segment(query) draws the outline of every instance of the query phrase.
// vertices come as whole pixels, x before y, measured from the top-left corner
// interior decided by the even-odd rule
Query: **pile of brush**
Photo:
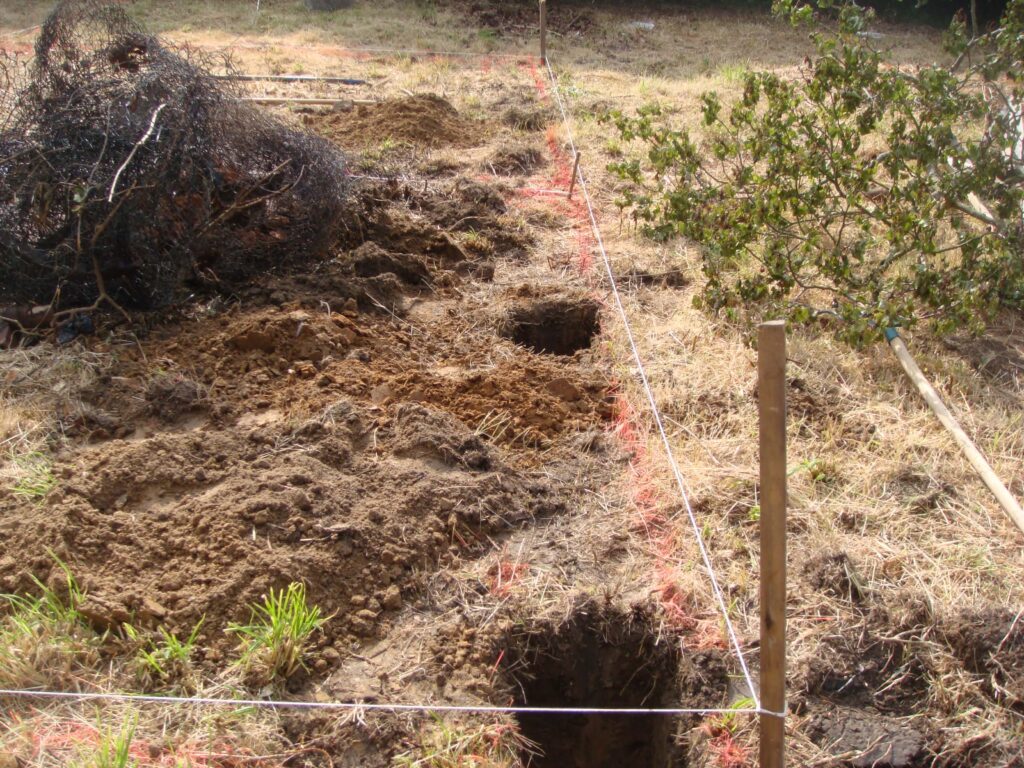
[[[345,208],[345,162],[338,150],[326,142],[288,128],[239,99],[230,85],[211,76],[212,60],[192,51],[170,49],[131,20],[119,6],[97,0],[64,0],[43,25],[32,62],[19,71],[10,59],[0,74],[0,264],[0,316],[10,316],[42,304],[56,318],[107,302],[120,307],[150,308],[166,305],[201,285],[231,290],[261,272],[323,254],[334,242]]]

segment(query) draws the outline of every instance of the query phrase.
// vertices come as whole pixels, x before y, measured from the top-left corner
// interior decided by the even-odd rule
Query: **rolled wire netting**
[[[121,8],[99,0],[64,0],[44,23],[29,66],[7,57],[2,63],[0,106],[0,305],[50,304],[57,310],[91,305],[105,295],[124,306],[155,307],[169,303],[197,284],[210,284],[230,290],[257,273],[322,254],[332,243],[345,208],[345,163],[339,151],[325,141],[291,129],[239,100],[233,86],[210,76],[211,58],[185,49],[172,51],[130,19]]]

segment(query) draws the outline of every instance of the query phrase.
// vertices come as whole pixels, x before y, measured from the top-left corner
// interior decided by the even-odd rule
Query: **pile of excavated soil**
[[[447,100],[435,95],[425,94],[387,100],[368,105],[361,104],[346,112],[331,112],[305,116],[304,123],[308,129],[347,148],[355,148],[377,145],[386,140],[411,143],[427,147],[455,146],[464,147],[477,145],[484,139],[484,125],[464,118]]]
[[[128,620],[164,624],[183,633],[205,616],[204,647],[216,650],[232,640],[221,632],[228,622],[246,620],[249,606],[269,589],[299,578],[307,583],[311,600],[334,618],[327,625],[327,639],[374,635],[416,583],[415,573],[436,569],[451,549],[469,553],[490,534],[565,510],[563,500],[547,480],[510,468],[484,440],[450,415],[424,405],[405,403],[385,410],[339,397],[318,415],[298,423],[275,413],[254,414],[228,423],[105,442],[76,451],[55,465],[60,487],[41,504],[19,503],[7,495],[0,505],[0,531],[9,552],[0,561],[0,592],[30,589],[29,572],[59,584],[61,574],[46,552],[48,547],[71,565],[89,594],[82,611],[100,628],[114,628]]]
[[[498,148],[487,160],[486,167],[501,175],[529,175],[546,165],[547,160],[542,150],[536,145],[525,143],[511,143]]]
[[[535,3],[508,1],[500,3],[482,2],[470,0],[466,4],[466,9],[477,25],[491,29],[501,34],[514,35],[521,35],[526,31],[535,31],[538,23],[538,11]],[[595,23],[589,10],[581,10],[574,6],[562,7],[557,4],[548,11],[548,28],[560,35],[575,36],[583,36]]]
[[[540,353],[498,337],[494,305],[514,304],[517,297],[474,288],[481,266],[457,244],[458,211],[494,218],[507,212],[501,196],[478,184],[439,197],[397,201],[384,197],[364,211],[359,241],[307,272],[268,276],[239,292],[233,305],[220,298],[154,319],[140,342],[127,346],[92,338],[90,350],[111,360],[105,375],[82,395],[82,408],[65,420],[66,447],[53,460],[57,488],[42,500],[0,495],[0,593],[32,590],[32,575],[59,587],[63,575],[50,553],[67,562],[89,595],[82,611],[102,630],[130,621],[186,634],[202,618],[205,661],[216,664],[235,641],[224,627],[248,619],[250,608],[268,589],[305,581],[310,600],[330,616],[316,670],[339,660],[338,651],[388,633],[392,616],[421,590],[423,578],[458,558],[475,557],[502,534],[569,510],[571,479],[578,471],[577,437],[600,430],[611,414],[607,380],[589,360]]]

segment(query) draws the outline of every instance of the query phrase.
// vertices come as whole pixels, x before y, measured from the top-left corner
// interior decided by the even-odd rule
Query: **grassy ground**
[[[789,723],[791,765],[840,764],[843,747],[815,735],[826,699],[855,705],[927,732],[935,765],[1022,765],[1021,670],[999,652],[1020,653],[1021,571],[1024,555],[1020,537],[882,346],[858,352],[800,330],[790,336],[790,686],[795,712]],[[561,19],[567,32],[552,35],[552,62],[568,105],[615,272],[679,270],[688,280],[678,288],[650,287],[624,280],[626,309],[740,636],[749,648],[757,638],[757,416],[750,332],[694,310],[691,298],[700,291],[699,253],[688,243],[656,246],[638,236],[616,210],[617,183],[603,168],[629,151],[596,117],[607,108],[632,109],[654,100],[669,108],[678,124],[694,126],[702,91],[735,92],[747,67],[795,72],[811,47],[801,34],[755,10],[657,6],[579,8],[589,21],[582,32],[572,25],[573,5]],[[158,3],[140,0],[129,7],[148,27],[174,40],[202,46],[233,48],[243,70],[364,75],[415,91],[456,83],[448,97],[461,109],[473,111],[472,83],[444,71],[445,64],[399,63],[393,70],[340,57],[321,47],[376,47],[518,53],[535,48],[534,35],[513,16],[481,20],[459,4],[381,0],[325,16],[310,14],[297,1],[227,2]],[[1009,317],[983,341],[918,335],[908,341],[924,370],[1017,497],[1024,494],[1024,388],[1019,317]],[[634,477],[657,487],[656,502],[634,496],[618,513],[625,528],[641,515],[656,531],[636,557],[658,569],[650,590],[672,586],[671,600],[693,622],[689,630],[721,643],[722,629],[658,440],[653,438],[624,334],[613,313],[606,313],[603,336],[615,375],[639,423],[646,459],[633,464]],[[77,378],[101,375],[103,360],[62,356],[50,361],[31,351],[18,353],[17,366],[34,370],[33,386],[0,400],[0,443],[8,458],[1,472],[4,484],[32,494],[50,483],[45,464],[53,399],[61,400],[70,369]],[[467,727],[466,732],[429,731],[406,764],[457,765],[444,759],[505,742]],[[253,754],[272,755],[282,748],[275,725],[255,717],[245,724],[176,722],[210,744],[214,733],[241,739]],[[939,34],[932,27],[878,26],[897,61],[910,64],[939,57]],[[102,727],[87,715],[41,708],[33,717],[89,731],[100,742],[152,713],[105,713]],[[0,8],[0,43],[27,44],[51,4],[32,1]],[[751,718],[720,725],[738,746],[751,746],[756,736]],[[986,626],[1004,633],[975,663],[965,661]],[[8,724],[8,744],[40,731],[38,719]],[[634,20],[653,21],[653,32],[632,28]],[[509,762],[499,747],[490,764]],[[598,274],[592,283],[598,292],[607,291]],[[146,722],[139,725],[152,734],[162,726]]]

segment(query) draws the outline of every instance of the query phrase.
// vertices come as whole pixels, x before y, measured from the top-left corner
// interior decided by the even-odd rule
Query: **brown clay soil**
[[[451,146],[462,147],[480,144],[484,140],[483,126],[461,117],[457,111],[447,100],[431,93],[386,100],[373,104],[356,104],[350,110],[325,113],[305,117],[304,122],[310,129],[347,147],[358,147],[377,144],[388,139],[398,142],[408,142],[428,147]]]
[[[54,462],[60,486],[39,505],[6,495],[0,503],[0,529],[12,552],[0,560],[0,590],[11,593],[31,587],[29,574],[58,581],[60,573],[46,549],[71,563],[89,594],[86,611],[99,628],[110,629],[135,616],[182,631],[206,616],[208,654],[228,644],[223,628],[270,588],[299,577],[307,583],[311,600],[333,615],[325,641],[373,636],[419,584],[415,574],[439,569],[455,555],[480,552],[491,536],[564,513],[570,501],[558,476],[568,471],[577,435],[602,431],[611,413],[607,380],[587,349],[597,330],[595,305],[584,297],[563,298],[560,306],[583,305],[592,318],[575,356],[562,347],[557,355],[501,339],[512,307],[539,305],[531,329],[545,328],[545,288],[524,283],[493,287],[494,260],[471,257],[452,238],[458,227],[443,230],[399,202],[374,208],[361,219],[367,240],[304,272],[262,278],[230,303],[221,298],[152,320],[144,339],[135,345],[91,344],[92,352],[114,356],[114,363],[83,397],[79,414],[67,426],[72,440]],[[444,223],[464,188],[445,202],[426,196],[415,203]],[[556,336],[572,333],[577,317],[553,317]],[[499,193],[475,183],[471,188],[504,212]],[[368,188],[356,193],[370,201],[378,193]],[[470,201],[460,213],[479,213]],[[507,248],[499,257],[523,257]]]

